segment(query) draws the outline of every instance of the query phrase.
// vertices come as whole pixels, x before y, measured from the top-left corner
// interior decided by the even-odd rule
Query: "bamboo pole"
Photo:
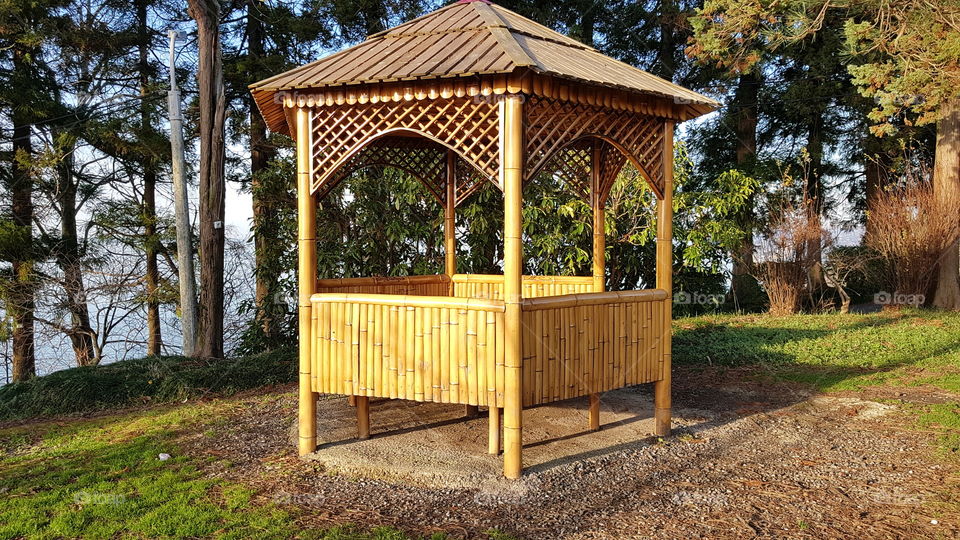
[[[664,123],[663,148],[663,197],[658,201],[656,287],[668,293],[664,299],[660,337],[663,352],[660,377],[655,384],[655,432],[657,436],[665,437],[670,435],[671,427],[671,361],[672,281],[672,231],[673,209],[673,147],[674,125],[670,121]]]
[[[298,451],[301,456],[311,453],[316,450],[317,433],[316,416],[316,405],[317,395],[312,391],[310,366],[312,358],[310,327],[311,319],[311,296],[315,292],[316,274],[316,201],[310,190],[311,178],[311,158],[312,152],[308,109],[300,107],[296,109],[297,157],[298,242],[298,312],[299,334],[299,397],[298,420]]]
[[[522,268],[522,169],[523,165],[522,128],[522,96],[510,95],[499,102],[500,124],[501,178],[504,194],[504,286],[505,320],[505,345],[504,432],[504,475],[508,478],[515,479],[520,477],[522,470],[522,397],[520,393],[522,387],[521,342]]]

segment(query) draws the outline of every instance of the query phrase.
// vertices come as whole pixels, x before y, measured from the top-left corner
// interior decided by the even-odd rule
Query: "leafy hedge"
[[[256,387],[293,382],[297,376],[296,350],[291,347],[275,351],[232,359],[214,361],[175,356],[165,357],[150,357],[122,361],[107,365],[75,368],[59,371],[24,382],[9,384],[0,388],[0,420],[5,420],[93,411],[149,403],[167,402],[199,397],[210,393],[228,394]]]

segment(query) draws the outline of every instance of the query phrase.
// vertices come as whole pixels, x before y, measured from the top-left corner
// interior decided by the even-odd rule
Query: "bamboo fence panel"
[[[534,298],[591,292],[593,280],[592,276],[523,276],[522,288],[524,298]],[[503,276],[488,274],[456,274],[452,276],[454,296],[458,297],[503,300]]]
[[[396,277],[369,277],[334,279],[317,279],[316,288],[317,293],[357,293],[403,295],[432,296],[448,296],[451,280],[447,275],[439,275],[408,276]]]
[[[319,293],[312,296],[311,305],[318,315],[313,321],[312,372],[318,376],[312,379],[313,392],[503,407],[503,349],[504,303],[499,301],[422,296],[349,293]]]
[[[662,375],[663,309],[666,292],[659,290],[581,294],[525,299],[522,308],[524,380],[523,387],[523,403],[525,407],[607,391],[626,386],[659,380]]]

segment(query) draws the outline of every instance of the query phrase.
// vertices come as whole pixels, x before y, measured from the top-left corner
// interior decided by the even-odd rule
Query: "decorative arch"
[[[593,146],[594,141],[603,141],[598,150],[601,170],[601,199],[605,196],[626,159],[630,160],[649,184],[658,198],[663,198],[663,165],[662,154],[664,127],[663,119],[629,112],[541,97],[531,97],[524,107],[526,157],[525,178],[529,179],[546,167],[555,167],[567,175],[589,173],[594,153],[584,154],[584,143]],[[588,175],[586,182],[579,180],[572,184],[581,196],[588,196],[590,183]],[[575,165],[562,165],[571,158]]]
[[[337,180],[336,173],[373,142],[388,136],[394,138],[407,134],[414,134],[454,151],[458,156],[489,179],[497,177],[499,166],[498,110],[496,105],[480,100],[455,98],[447,100],[423,100],[318,106],[309,109],[311,161],[311,193],[326,193]]]
[[[491,179],[468,162],[454,150],[430,137],[408,130],[391,130],[375,137],[347,156],[345,161],[327,173],[314,192],[319,200],[324,197],[341,182],[354,172],[368,168],[380,166],[402,170],[420,181],[442,207],[446,205],[450,152],[454,160],[455,204],[458,205]]]

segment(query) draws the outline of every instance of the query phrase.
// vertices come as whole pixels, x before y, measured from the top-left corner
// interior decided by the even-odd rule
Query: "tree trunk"
[[[820,230],[822,222],[821,218],[825,209],[823,187],[823,125],[822,114],[815,112],[810,119],[807,148],[810,160],[806,178],[805,190],[807,212],[810,226]],[[820,235],[810,237],[806,250],[806,254],[810,259],[810,265],[808,273],[811,295],[823,289],[825,285],[822,262],[822,243]]]
[[[738,169],[751,175],[756,158],[759,90],[761,83],[760,77],[753,73],[745,73],[740,76],[735,94],[735,102],[733,107],[736,133],[736,164]],[[751,276],[754,259],[753,226],[754,219],[753,210],[755,197],[751,194],[748,200],[736,218],[737,223],[745,233],[732,258],[731,295],[737,308],[747,301],[747,295],[753,280]]]
[[[262,177],[277,152],[267,141],[267,126],[252,96],[248,92],[247,99],[250,115],[249,141],[251,157],[251,184],[253,219],[253,231],[255,251],[255,300],[257,308],[257,318],[267,344],[276,334],[274,312],[277,304],[272,297],[278,288],[280,260],[280,253],[271,240],[272,233],[278,225],[274,198],[268,191]],[[248,63],[252,65],[250,80],[259,80],[265,75],[261,73],[259,62],[265,51],[263,22],[257,15],[259,0],[247,0]]]
[[[188,10],[198,27],[198,70],[200,161],[199,171],[200,263],[200,310],[198,355],[208,358],[223,358],[224,296],[224,217],[225,189],[224,166],[225,155],[224,138],[225,105],[219,25],[219,3],[215,0],[188,0]]]
[[[938,197],[953,201],[960,200],[960,99],[954,99],[943,105],[937,129],[934,174],[934,190]],[[933,301],[935,307],[952,310],[960,310],[960,242],[955,241],[940,262],[936,291]]]
[[[94,346],[94,331],[91,326],[84,282],[82,261],[83,257],[77,229],[77,187],[73,174],[75,143],[65,148],[58,167],[58,201],[61,217],[61,241],[56,253],[58,265],[63,273],[67,308],[71,316],[71,325],[67,331],[75,356],[77,366],[95,365],[98,361]]]
[[[863,244],[869,244],[869,238],[874,235],[873,209],[877,198],[885,187],[887,171],[890,165],[890,159],[888,153],[884,150],[882,142],[878,137],[868,133],[864,144],[865,158],[864,164],[866,209],[865,228]]]
[[[23,230],[24,244],[23,258],[12,261],[13,281],[8,297],[7,309],[12,315],[14,325],[12,338],[13,344],[12,377],[13,382],[23,381],[35,376],[34,313],[35,302],[34,297],[32,246],[33,239],[32,234],[33,210],[32,197],[33,187],[30,167],[21,160],[31,159],[33,154],[30,116],[23,108],[14,108],[13,119],[11,205],[13,225]],[[13,52],[14,72],[26,71],[26,51],[16,46]]]
[[[156,205],[155,201],[157,177],[154,160],[147,150],[142,148],[140,161],[143,177],[143,186],[142,217],[144,224],[145,277],[146,287],[147,355],[157,355],[161,354],[162,340],[160,321],[158,247]],[[138,23],[138,66],[141,97],[140,116],[140,132],[143,137],[151,130],[152,124],[146,99],[151,76],[148,60],[150,41],[149,24],[147,18],[147,0],[137,0],[136,4]]]
[[[677,50],[676,39],[676,20],[678,16],[678,9],[675,0],[661,0],[660,5],[659,20],[660,37],[657,57],[658,61],[655,65],[655,74],[667,80],[673,81],[676,71],[676,54]]]

